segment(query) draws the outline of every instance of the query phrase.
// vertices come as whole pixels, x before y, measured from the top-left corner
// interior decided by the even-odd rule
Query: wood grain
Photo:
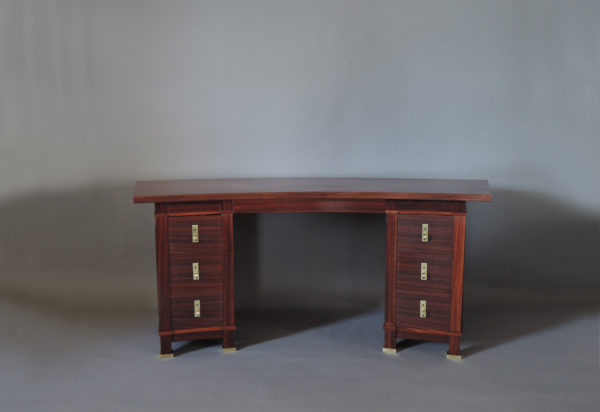
[[[223,288],[199,288],[172,288],[171,307],[172,321],[173,329],[190,329],[223,325]],[[197,298],[201,301],[201,316],[197,318],[194,315],[194,302]]]
[[[455,216],[454,221],[455,231],[454,229],[453,244],[454,251],[453,260],[451,294],[450,331],[458,333],[462,332],[462,315],[463,293],[464,248],[465,246],[465,228],[466,220],[465,216]],[[460,337],[455,337],[450,340],[449,350],[448,353],[452,355],[460,355]]]
[[[450,293],[452,274],[452,255],[447,253],[429,253],[423,252],[416,254],[408,253],[403,250],[397,257],[397,289],[402,290],[425,291],[434,291]],[[424,262],[428,264],[427,272],[427,280],[421,280],[421,263]]]
[[[172,353],[171,342],[192,339],[222,339],[224,348],[235,347],[235,333],[233,219],[234,213],[297,212],[386,213],[387,223],[385,293],[384,348],[396,348],[396,338],[432,340],[449,343],[449,354],[460,355],[460,341],[462,334],[462,307],[466,200],[491,201],[488,181],[408,179],[324,179],[231,179],[147,182],[137,182],[134,197],[136,203],[155,202],[156,253],[160,342],[162,354]],[[422,298],[427,301],[427,318],[419,318],[419,302]],[[424,222],[429,224],[429,242],[421,241],[421,226]],[[428,262],[428,280],[420,280],[420,262]],[[201,300],[201,318],[194,317],[193,302],[196,298]],[[192,262],[199,262],[200,280],[192,280]],[[199,226],[199,242],[192,243],[191,225]]]
[[[395,199],[461,201],[491,201],[492,198],[487,180],[416,179],[360,178],[264,178],[260,179],[206,179],[184,180],[146,181],[135,182],[134,203],[181,202],[215,200],[244,199],[300,199],[305,198],[328,199]]]
[[[398,253],[405,253],[415,255],[422,253],[439,254],[451,254],[453,246],[453,230],[454,220],[453,216],[427,215],[418,214],[420,215],[399,215],[398,220]],[[429,225],[429,242],[424,242],[421,240],[422,226],[425,222]]]
[[[463,201],[439,201],[425,200],[421,201],[411,200],[392,201],[393,208],[402,214],[428,214],[449,215],[466,214],[466,203]]]
[[[233,211],[236,213],[295,212],[310,213],[321,212],[358,213],[385,213],[385,200],[373,199],[311,199],[243,199],[241,200],[235,200],[233,204]]]
[[[435,333],[428,332],[423,330],[415,330],[407,329],[409,330],[398,329],[396,333],[399,339],[406,339],[424,341],[442,342],[445,343],[449,342],[449,336],[445,334]]]
[[[168,230],[168,219],[163,213],[163,207],[157,204],[155,207],[155,236],[156,256],[157,278],[158,305],[159,323],[159,331],[166,331],[171,329],[171,318],[169,297],[170,291],[169,263],[167,234]],[[172,354],[171,343],[171,339],[168,337],[161,337],[160,342],[160,354]]]
[[[448,331],[450,320],[450,295],[434,295],[432,292],[413,294],[398,291],[396,304],[397,308],[396,317],[396,324],[398,328],[406,328],[425,329],[441,331]],[[427,318],[419,318],[419,303],[422,299],[427,301]]]
[[[178,254],[188,256],[195,252],[200,254],[205,248],[207,253],[214,253],[220,250],[220,255],[222,255],[223,241],[222,224],[220,215],[205,215],[201,216],[187,216],[169,217],[168,241],[169,245],[169,252],[171,256]],[[192,242],[192,225],[198,225],[199,233],[199,240],[196,244]]]
[[[386,269],[385,282],[386,286],[385,301],[384,340],[384,348],[392,349],[396,349],[396,335],[395,331],[396,321],[396,284],[397,266],[396,261],[397,257],[397,248],[398,212],[389,209],[386,213],[387,238],[386,236]]]
[[[220,339],[223,337],[223,331],[211,331],[207,332],[191,332],[176,334],[171,337],[173,341],[184,341],[197,340]]]
[[[172,216],[185,215],[219,214],[222,212],[222,202],[218,201],[207,201],[205,202],[192,202],[170,203],[164,203],[163,208],[164,212]]]

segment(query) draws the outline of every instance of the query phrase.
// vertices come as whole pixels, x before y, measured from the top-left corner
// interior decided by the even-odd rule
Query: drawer
[[[222,232],[222,217],[218,215],[211,215],[207,216],[196,216],[174,217],[169,218],[168,234],[169,250],[169,272],[172,285],[192,287],[213,285],[221,286],[224,277],[225,249]],[[198,241],[194,242],[192,238],[192,225],[198,225]],[[197,279],[194,278],[194,265],[197,265]]]
[[[209,215],[205,216],[191,216],[169,217],[168,222],[168,239],[170,260],[179,255],[187,256],[192,255],[208,256],[218,254],[223,254],[224,240],[221,215]],[[198,226],[198,235],[197,242],[193,242],[193,226]]]
[[[171,303],[172,328],[175,330],[182,329],[190,329],[215,326],[222,326],[224,317],[223,312],[223,287],[217,287],[210,288],[204,287],[197,287],[195,288],[172,288]],[[200,300],[200,317],[195,317],[195,301]]]
[[[398,214],[398,234],[397,240],[398,254],[405,253],[421,253],[419,252],[442,254],[452,254],[453,244],[454,216],[428,215],[406,215]],[[423,224],[428,224],[428,234],[426,243],[422,238],[422,232]]]
[[[167,203],[163,203],[164,211],[169,214],[191,215],[196,214],[220,214],[222,211],[222,202],[215,202],[206,201],[202,202],[187,202]]]
[[[412,294],[406,293],[397,293],[396,327],[401,328],[412,328],[443,331],[448,331],[450,318],[450,295],[436,295],[429,293]],[[421,300],[426,301],[426,318],[420,318],[420,304]]]
[[[200,286],[222,286],[224,278],[224,258],[221,254],[217,254],[210,256],[194,255],[192,254],[188,256],[183,255],[176,258],[171,258],[169,265],[169,269],[171,285],[175,287],[187,287],[192,288]]]
[[[437,254],[422,253],[415,255],[407,253],[399,253],[397,256],[397,286],[398,290],[428,291],[434,291],[446,293],[450,293],[451,288],[452,266],[453,255],[447,253]],[[426,280],[421,279],[422,263],[426,263]]]

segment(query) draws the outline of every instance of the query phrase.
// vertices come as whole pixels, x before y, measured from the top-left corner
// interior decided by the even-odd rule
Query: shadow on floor
[[[543,304],[529,304],[525,302],[515,303],[508,300],[503,305],[475,306],[466,309],[463,321],[464,338],[473,344],[462,348],[463,356],[470,356],[531,335],[541,333],[564,326],[571,322],[586,316],[597,316],[600,311],[600,307],[594,293],[580,293],[579,301],[563,302],[553,304],[549,301]]]
[[[362,307],[321,309],[281,308],[248,309],[236,311],[236,322],[238,326],[236,334],[236,348],[242,349],[295,334],[322,326],[345,320],[372,311],[375,305]],[[176,356],[191,352],[215,345],[221,345],[221,339],[213,340],[187,342],[178,347],[178,343],[174,344],[174,351]]]
[[[237,338],[238,348],[242,348],[259,344],[325,325],[335,323],[373,310],[373,306],[366,307],[321,309],[297,309],[293,308],[244,310],[236,314],[238,326]]]
[[[565,326],[577,320],[587,316],[597,316],[600,312],[600,305],[596,291],[570,291],[560,294],[555,291],[546,291],[521,289],[501,292],[495,291],[479,291],[476,297],[465,306],[463,312],[463,336],[461,348],[462,357],[468,357],[535,334],[542,333]],[[418,345],[425,341],[407,340],[398,341],[397,350],[400,351]]]

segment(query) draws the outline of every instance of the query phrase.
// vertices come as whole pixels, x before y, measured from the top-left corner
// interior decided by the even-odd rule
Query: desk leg
[[[465,250],[465,229],[466,217],[463,215],[456,215],[454,219],[453,250],[453,261],[451,291],[450,331],[454,332],[461,333],[462,329],[462,314],[463,292],[464,248]],[[460,343],[461,339],[460,336],[451,336],[449,339],[449,345],[448,358],[453,359],[461,359],[460,350]]]
[[[447,353],[447,357],[450,359],[461,359],[460,346],[461,337],[457,337],[451,336],[449,339],[449,349]]]
[[[164,208],[164,204],[155,204],[155,231],[156,251],[157,273],[158,306],[159,322],[159,332],[167,332],[172,329],[169,297],[170,293],[170,282],[168,260],[168,233],[167,235],[168,221]],[[171,346],[172,339],[172,335],[162,335],[160,338],[160,358],[174,357]]]
[[[169,334],[169,336],[160,336],[160,347],[161,345],[160,353],[160,357],[163,358],[169,358],[174,356],[172,349],[171,342],[172,344],[172,338]]]
[[[223,340],[223,351],[226,352],[231,352],[236,351],[235,340],[235,332],[233,331],[224,331]]]
[[[387,233],[386,240],[386,278],[385,282],[386,286],[385,297],[385,314],[384,333],[385,335],[383,352],[396,352],[396,323],[395,319],[396,305],[396,264],[397,244],[398,214],[395,210],[386,210]]]

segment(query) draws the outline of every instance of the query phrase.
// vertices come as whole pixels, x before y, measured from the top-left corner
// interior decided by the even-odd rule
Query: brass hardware
[[[162,359],[169,358],[173,358],[174,356],[173,352],[168,354],[161,354],[158,356]]]
[[[194,300],[194,317],[198,318],[201,317],[201,301],[199,300]]]
[[[420,300],[420,318],[426,318],[427,316],[426,300]]]
[[[421,237],[422,242],[427,242],[429,241],[429,237],[428,233],[429,229],[429,225],[425,223],[423,224],[422,225],[422,239]]]
[[[193,264],[192,262],[193,274],[193,280],[199,280],[199,264],[198,262],[194,262]]]
[[[233,347],[229,348],[222,348],[222,351],[225,353],[233,352],[237,351],[237,348],[236,347]]]
[[[381,350],[385,353],[391,354],[395,354],[397,353],[397,349],[395,348],[387,348],[385,347]]]
[[[192,242],[194,243],[198,243],[199,241],[199,236],[198,225],[192,225]]]
[[[460,355],[455,355],[447,354],[447,359],[456,360],[462,360],[462,356]]]
[[[421,265],[421,275],[420,279],[424,281],[428,280],[428,263],[424,262],[422,262]]]

